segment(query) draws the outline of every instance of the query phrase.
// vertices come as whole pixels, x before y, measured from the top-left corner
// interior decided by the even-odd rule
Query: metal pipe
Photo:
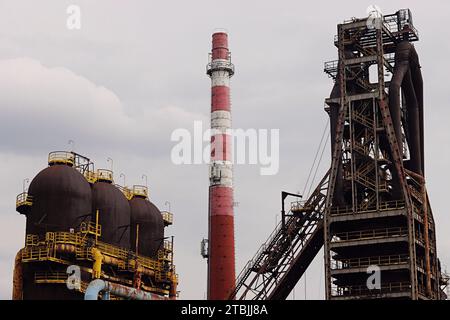
[[[425,155],[424,150],[424,114],[423,110],[424,106],[423,93],[423,81],[420,64],[419,60],[418,55],[414,47],[412,47],[411,51],[410,66],[410,70],[411,74],[417,101],[419,117],[420,146],[421,160],[421,164],[422,174],[425,175],[424,160]]]
[[[408,138],[408,142],[410,153],[410,169],[420,175],[423,175],[424,169],[423,112],[423,84],[418,57],[414,47],[405,37],[397,46],[395,54],[395,66],[389,89],[389,107],[392,120],[400,153],[403,154],[403,138],[401,128],[400,87],[402,88],[405,98],[407,113],[407,128],[405,128],[405,133]],[[401,193],[398,177],[399,173],[393,170],[393,196],[398,198]]]
[[[56,244],[54,249],[58,252],[65,253],[70,253],[72,254],[76,253],[76,246],[74,245],[62,244]],[[102,264],[110,265],[118,267],[119,266],[124,262],[120,260],[120,259],[106,255],[103,255],[103,256]],[[156,273],[152,270],[141,268],[140,272],[143,274],[150,276],[154,276]],[[135,260],[131,260],[130,259],[129,264],[132,268],[137,268],[137,261]]]
[[[100,279],[96,279],[92,281],[91,281],[87,288],[85,293],[84,300],[97,300],[98,298],[98,294],[106,289],[106,281],[104,281]]]
[[[98,296],[100,292],[104,292],[104,299],[108,301],[111,294],[120,297],[133,300],[170,300],[169,298],[160,296],[155,294],[143,291],[135,288],[124,286],[119,284],[113,283],[99,279],[94,279],[88,286],[85,293],[84,300],[98,300]]]
[[[92,248],[91,253],[92,251],[92,256],[94,260],[93,268],[92,272],[93,278],[100,278],[101,274],[102,267],[103,257],[102,253],[96,248]]]
[[[421,145],[420,136],[419,113],[417,100],[410,71],[409,68],[405,75],[401,86],[405,96],[407,113],[407,134],[409,138],[408,140],[410,155],[410,169],[422,176],[422,164]]]

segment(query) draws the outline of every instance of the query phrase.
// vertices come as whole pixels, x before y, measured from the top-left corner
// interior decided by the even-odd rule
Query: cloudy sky
[[[93,159],[97,168],[108,167],[107,158],[113,158],[117,183],[123,183],[120,173],[126,174],[126,184],[142,184],[142,173],[148,176],[151,198],[161,209],[167,209],[167,200],[175,216],[175,225],[167,231],[175,236],[175,256],[182,298],[204,299],[206,289],[206,264],[199,255],[200,240],[207,235],[208,169],[206,165],[177,166],[171,163],[170,152],[175,143],[170,141],[170,133],[177,128],[192,129],[195,119],[208,125],[210,105],[210,81],[204,72],[212,33],[216,28],[227,28],[236,72],[232,80],[233,126],[239,128],[280,129],[280,170],[276,176],[261,176],[257,165],[240,165],[235,168],[236,262],[238,272],[274,228],[280,208],[280,191],[302,191],[327,119],[323,106],[324,99],[331,91],[332,83],[323,72],[323,62],[337,58],[333,40],[337,24],[347,18],[365,16],[367,5],[376,4],[387,14],[409,6],[422,39],[416,46],[420,56],[425,83],[426,159],[427,182],[437,226],[438,251],[444,266],[450,267],[450,217],[447,198],[450,160],[449,97],[448,85],[450,48],[448,23],[449,1],[343,1],[330,5],[328,1],[313,1],[305,5],[298,1],[196,1],[43,0],[37,1],[1,0],[0,8],[0,216],[0,299],[11,299],[13,257],[24,242],[24,217],[15,212],[15,196],[21,192],[24,179],[34,177],[46,164],[48,151],[69,149],[68,140],[75,140],[74,150]],[[321,252],[307,273],[306,282],[302,279],[294,292],[297,299],[319,299],[325,295]],[[82,13],[81,30],[68,30],[66,9],[71,4],[79,5]],[[316,179],[320,179],[329,163],[328,147]]]

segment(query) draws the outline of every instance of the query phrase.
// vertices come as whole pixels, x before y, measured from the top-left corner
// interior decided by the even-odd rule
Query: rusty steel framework
[[[411,42],[418,40],[418,34],[413,25],[410,10],[406,9],[379,18],[379,23],[366,19],[353,19],[338,25],[338,33],[334,43],[338,49],[338,60],[325,63],[325,72],[336,80],[330,98],[326,99],[326,110],[330,117],[332,163],[330,169],[311,196],[303,203],[294,203],[286,220],[282,222],[240,274],[231,299],[285,299],[319,251],[324,246],[326,299],[404,298],[409,299],[445,299],[444,288],[447,282],[441,272],[436,250],[435,225],[425,185],[423,147],[423,89],[418,57]],[[380,273],[380,283],[372,287],[367,286],[368,272],[373,265]]]

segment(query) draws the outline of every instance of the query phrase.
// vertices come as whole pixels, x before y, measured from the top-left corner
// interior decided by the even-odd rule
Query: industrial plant
[[[361,19],[354,18],[338,25],[334,44],[338,51],[338,60],[325,63],[324,70],[335,82],[329,97],[325,99],[325,109],[330,119],[331,152],[332,156],[330,168],[308,199],[292,202],[289,212],[285,214],[284,201],[290,194],[282,192],[282,221],[238,276],[235,289],[229,299],[277,300],[286,299],[314,258],[323,247],[324,253],[326,300],[368,299],[446,299],[444,288],[448,285],[448,276],[443,274],[437,252],[435,223],[425,184],[424,121],[423,117],[424,109],[423,84],[418,56],[412,42],[419,40],[410,9],[402,9],[393,14],[371,16]],[[380,283],[372,288],[367,283],[370,270],[381,273]]]
[[[17,211],[26,216],[26,231],[25,246],[17,254],[15,263],[13,285],[13,300],[53,299],[60,300],[95,300],[100,296],[103,300],[116,299],[176,299],[178,278],[173,261],[173,238],[166,238],[163,231],[174,222],[172,213],[166,211],[162,212],[150,201],[148,187],[141,185],[130,187],[115,184],[112,170],[94,168],[94,163],[88,158],[74,152],[58,151],[49,153],[48,167],[42,170],[31,182],[28,191],[17,195],[16,205]]]
[[[212,34],[212,50],[205,70],[211,81],[211,158],[209,169],[208,212],[202,213],[208,222],[208,238],[201,242],[201,253],[207,262],[207,300],[286,300],[319,252],[324,252],[325,296],[327,300],[382,299],[445,300],[449,278],[441,267],[436,240],[436,224],[427,191],[425,169],[424,111],[426,107],[419,56],[413,44],[420,39],[410,9],[402,9],[391,14],[354,18],[337,25],[337,33],[333,43],[337,50],[337,60],[325,62],[324,71],[333,82],[331,93],[324,99],[325,111],[330,123],[331,159],[329,169],[309,196],[281,191],[281,221],[254,256],[236,277],[235,270],[235,252],[232,141],[229,131],[232,127],[230,95],[230,79],[235,73],[228,44],[228,33],[223,30]],[[124,186],[115,184],[112,170],[96,169],[91,159],[71,151],[49,153],[48,166],[37,174],[27,190],[17,196],[16,210],[26,217],[26,235],[23,248],[16,255],[13,284],[13,299],[68,299],[104,300],[115,299],[164,300],[177,298],[178,277],[174,263],[174,238],[166,236],[165,229],[174,223],[172,213],[159,210],[152,202],[147,185]],[[369,286],[368,277],[378,273],[382,275],[373,286]]]

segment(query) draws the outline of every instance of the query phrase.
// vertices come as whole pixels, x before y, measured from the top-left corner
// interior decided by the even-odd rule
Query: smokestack
[[[234,73],[234,68],[228,48],[228,36],[226,32],[217,32],[212,35],[212,50],[207,68],[207,73],[211,79],[211,153],[209,199],[209,229],[208,272],[208,300],[226,300],[235,287],[235,257],[234,234],[233,194],[232,175],[231,140],[229,129],[231,128],[230,93],[230,78]]]

